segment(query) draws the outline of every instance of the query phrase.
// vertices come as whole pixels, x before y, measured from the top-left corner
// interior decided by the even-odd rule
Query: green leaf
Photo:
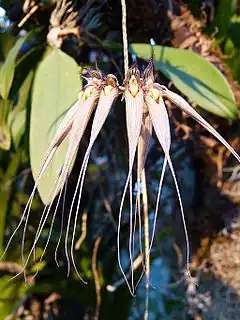
[[[22,137],[25,131],[26,119],[26,109],[16,108],[18,109],[14,109],[9,115],[9,125],[13,141],[14,145],[15,148],[17,149],[21,140]]]
[[[239,15],[234,15],[231,19],[229,25],[229,27],[228,34],[234,45],[239,48],[240,46],[240,41],[239,37],[240,29],[240,19]]]
[[[217,38],[222,37],[226,37],[229,26],[229,22],[232,16],[236,9],[237,4],[237,0],[227,0],[229,1],[224,0],[220,0],[218,6],[217,5],[217,10],[215,18],[213,22],[213,24],[216,29],[217,26],[217,35],[216,33]]]
[[[11,194],[13,185],[12,180],[16,175],[20,165],[21,157],[21,153],[14,153],[9,160],[9,164],[6,170],[5,170],[3,178],[1,179],[0,198],[0,255],[2,255],[3,251],[3,244],[5,228],[6,217],[8,209],[10,205]]]
[[[8,150],[10,149],[11,141],[11,137],[10,130],[7,124],[7,119],[9,112],[11,108],[12,102],[9,100],[4,100],[0,99],[0,148],[4,150]]]
[[[17,56],[22,45],[26,39],[27,35],[26,37],[19,38],[13,47],[8,54],[6,59],[3,64],[0,70],[0,93],[3,99],[7,99],[11,88],[14,76],[15,68],[15,64]]]
[[[19,91],[17,104],[16,105],[10,112],[8,118],[8,124],[10,128],[15,148],[19,146],[20,141],[25,131],[26,121],[26,108],[33,77],[34,72],[31,70],[22,84]]]
[[[240,47],[236,48],[235,45],[230,38],[227,38],[226,42],[225,40],[224,53],[227,57],[228,56],[227,62],[231,70],[231,72],[233,79],[238,81],[240,78]],[[234,55],[232,54],[234,51]],[[240,33],[240,28],[239,31]]]
[[[33,91],[30,125],[30,159],[33,175],[36,180],[44,155],[62,117],[69,108],[73,102],[77,99],[77,95],[81,88],[81,80],[79,74],[79,68],[75,61],[69,56],[58,49],[53,49],[51,53],[41,62],[35,76]],[[42,179],[38,189],[42,200],[46,205],[48,202],[54,183],[58,177],[61,168],[64,162],[66,154],[66,141],[64,141],[56,153],[53,160]]]
[[[12,32],[7,31],[3,33],[0,33],[0,58],[1,60],[5,60],[9,51],[10,51],[16,41],[16,38],[10,33]]]
[[[22,280],[18,281],[10,281],[12,277],[12,275],[5,275],[1,277],[0,278],[0,320],[9,319],[14,319],[16,318],[8,317],[14,310],[18,305],[20,299],[24,294],[27,289],[27,287]]]
[[[178,89],[191,100],[207,111],[227,119],[237,119],[237,109],[233,93],[226,79],[218,69],[212,64],[192,51],[159,46],[155,46],[154,49],[155,65],[156,69],[161,71],[176,87]],[[132,47],[133,52],[139,57],[147,61],[151,58],[151,46],[146,44],[133,44]]]
[[[11,145],[11,136],[9,128],[6,123],[0,120],[0,148],[4,150],[9,150]]]

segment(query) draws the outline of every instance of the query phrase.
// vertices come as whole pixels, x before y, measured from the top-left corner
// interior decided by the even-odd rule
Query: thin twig
[[[9,274],[7,273],[13,274],[11,273],[16,274],[22,270],[22,268],[19,264],[10,262],[0,262],[0,272],[6,274],[4,273]]]
[[[18,28],[21,28],[34,13],[38,10],[39,6],[39,4],[36,5],[31,8],[31,9],[23,18],[18,24]]]
[[[98,271],[97,268],[97,255],[99,247],[101,241],[101,237],[98,237],[95,242],[94,245],[92,259],[92,268],[95,285],[96,293],[96,304],[94,320],[99,320],[101,301],[101,288]]]
[[[23,179],[27,178],[30,172],[31,172],[31,168],[27,168],[23,170],[21,171],[23,172],[21,172],[17,175],[9,179],[8,180],[7,182],[2,185],[0,185],[1,188],[6,188],[8,187],[18,179],[22,177],[23,175]]]
[[[110,292],[113,292],[125,282],[125,278],[123,277],[111,285],[107,285],[106,289]],[[142,264],[143,258],[142,254],[139,254],[135,259],[133,262],[133,271],[137,270],[140,265]],[[127,273],[126,277],[129,279],[131,275],[131,270]]]
[[[79,250],[80,247],[83,241],[85,240],[87,232],[87,220],[88,212],[84,212],[82,216],[82,218],[81,235],[79,239],[76,243],[75,246],[75,250]]]
[[[114,228],[114,231],[117,232],[117,224],[115,220],[113,215],[111,206],[108,200],[109,199],[104,198],[103,200],[104,206],[109,216],[109,218],[111,221]]]
[[[126,2],[125,0],[121,0],[122,14],[122,31],[123,45],[124,63],[124,68],[125,78],[127,73],[127,72],[129,68],[128,53],[128,44],[127,33],[126,16]]]
[[[149,243],[149,228],[148,207],[148,200],[146,182],[146,178],[145,169],[143,169],[142,174],[142,197],[143,205],[144,225],[144,235],[145,255],[145,270],[146,282],[145,286],[146,290],[145,307],[144,316],[144,320],[147,320],[148,318],[149,295],[149,286],[150,266]]]
[[[175,250],[175,251],[177,255],[178,263],[178,267],[181,268],[182,268],[183,260],[183,256],[181,251],[179,247],[175,241],[172,245],[174,250]]]
[[[105,197],[103,189],[101,185],[99,185],[99,186],[101,197],[103,201],[104,206],[108,214],[109,220],[111,221],[114,228],[114,230],[117,234],[117,224],[114,218],[111,205],[108,199],[106,198],[108,197]]]

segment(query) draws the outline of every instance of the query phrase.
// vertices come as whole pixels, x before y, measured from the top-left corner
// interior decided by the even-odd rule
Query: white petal
[[[185,101],[182,97],[171,91],[166,88],[165,87],[164,93],[165,91],[165,96],[171,101],[179,107],[186,113],[196,120],[199,123],[207,130],[213,135],[223,144],[224,144],[227,149],[233,154],[236,159],[240,162],[240,157],[237,153],[225,139],[207,122],[198,112]]]
[[[158,105],[149,95],[145,98],[153,124],[154,129],[165,154],[165,158],[167,159],[175,185],[179,202],[181,213],[186,242],[186,249],[187,271],[190,276],[189,266],[190,262],[190,252],[188,234],[186,225],[184,211],[180,191],[178,185],[176,176],[171,159],[169,154],[171,141],[170,132],[170,127],[168,114],[164,103],[161,97]],[[163,172],[161,176],[158,195],[157,199],[159,200],[160,194],[160,189],[162,186],[162,181],[165,169],[165,159],[164,161]],[[157,205],[158,207],[158,202]]]

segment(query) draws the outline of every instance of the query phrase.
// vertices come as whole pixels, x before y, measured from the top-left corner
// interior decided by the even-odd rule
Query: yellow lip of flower
[[[160,91],[156,88],[154,87],[154,83],[152,79],[148,79],[144,84],[145,90],[147,90],[147,94],[153,98],[153,100],[157,102],[159,99],[160,95]]]
[[[153,83],[152,79],[147,79],[149,80],[145,81],[145,86],[148,90],[149,89],[153,88]]]
[[[138,82],[135,76],[133,75],[132,75],[128,83],[130,93],[131,93],[133,97],[137,97],[135,96],[137,95],[139,91],[139,87]]]
[[[109,93],[113,88],[113,86],[112,85],[108,85],[104,87],[104,91],[105,95],[108,95]]]
[[[94,87],[95,86],[90,85],[89,87],[88,85],[82,93],[81,97],[83,97],[85,101],[86,100],[90,97],[93,91]]]
[[[109,74],[107,77],[106,82],[106,86],[105,84],[104,91],[105,95],[108,95],[110,91],[114,88],[116,88],[120,85],[118,85],[118,81],[115,75]]]
[[[151,88],[148,92],[148,93],[153,99],[154,100],[157,102],[159,100],[160,94],[159,90],[155,88]]]

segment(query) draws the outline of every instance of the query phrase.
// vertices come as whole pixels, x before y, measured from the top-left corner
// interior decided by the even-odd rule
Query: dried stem
[[[11,273],[15,274],[21,271],[22,269],[20,265],[16,263],[8,262],[1,262],[0,265],[0,273],[7,274],[13,274]]]
[[[18,24],[18,28],[21,28],[34,13],[38,10],[39,6],[39,4],[35,5],[31,8],[31,9],[23,18]]]
[[[127,33],[126,16],[126,2],[125,0],[121,0],[122,14],[122,30],[123,46],[124,62],[124,66],[125,78],[127,73],[127,72],[129,68],[128,53],[128,44]]]
[[[101,237],[98,237],[95,242],[93,250],[92,261],[92,268],[95,285],[96,293],[96,304],[94,320],[99,320],[101,301],[101,288],[98,271],[97,268],[97,255],[99,247],[101,241]]]
[[[87,232],[87,219],[88,213],[86,212],[84,212],[82,216],[82,218],[81,235],[79,239],[75,245],[75,249],[78,250],[79,250],[80,247],[83,241],[85,240]]]
[[[106,289],[110,292],[113,292],[125,282],[125,278],[124,277],[120,279],[113,284],[111,285],[107,285]],[[133,271],[137,270],[140,265],[141,265],[143,261],[143,257],[141,253],[135,258],[135,260],[133,262]],[[128,279],[131,277],[131,270],[130,270],[127,275],[126,275]]]
[[[149,244],[149,229],[148,208],[148,200],[146,182],[146,178],[145,169],[143,169],[142,174],[142,197],[143,205],[144,225],[144,237],[145,257],[145,272],[146,282],[145,286],[146,290],[145,307],[144,316],[144,320],[147,320],[148,318],[149,295],[149,285],[150,265]]]

